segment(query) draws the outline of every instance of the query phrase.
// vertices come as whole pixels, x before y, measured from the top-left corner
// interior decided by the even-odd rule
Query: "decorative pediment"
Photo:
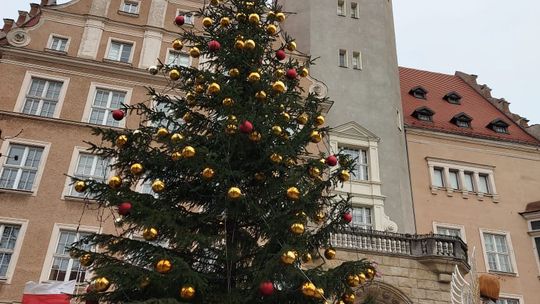
[[[381,140],[374,134],[370,131],[356,122],[352,121],[347,123],[343,124],[331,129],[331,133],[336,135],[340,137],[346,137],[356,139],[367,139],[373,141],[377,141]]]

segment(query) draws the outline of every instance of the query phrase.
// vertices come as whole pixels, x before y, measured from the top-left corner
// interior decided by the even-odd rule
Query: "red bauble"
[[[264,296],[271,296],[274,292],[274,287],[272,282],[270,281],[265,281],[261,283],[259,287],[259,292]]]
[[[120,110],[121,109],[117,109],[112,111],[112,115],[113,119],[116,119],[114,120],[119,121],[123,119],[125,114],[124,111]]]
[[[330,166],[336,166],[338,162],[337,157],[335,155],[331,155],[326,158],[326,164]]]
[[[181,15],[178,16],[177,15],[174,21],[176,25],[181,26],[185,23],[185,17]]]
[[[119,214],[124,216],[128,215],[131,211],[132,207],[132,204],[129,202],[122,202],[118,207],[118,212]]]
[[[284,50],[280,50],[276,51],[276,58],[281,61],[282,60],[286,58],[286,54]]]
[[[297,71],[294,69],[290,69],[288,70],[287,70],[286,74],[287,78],[291,79],[295,79],[297,76]]]
[[[253,130],[253,124],[249,121],[245,120],[242,124],[240,124],[239,128],[240,132],[245,133],[251,133]]]
[[[220,50],[221,46],[219,42],[215,40],[213,40],[208,43],[208,47],[209,51],[214,52]]]
[[[353,217],[351,213],[349,212],[345,213],[344,213],[342,217],[343,217],[343,219],[346,223],[350,223],[352,221]]]

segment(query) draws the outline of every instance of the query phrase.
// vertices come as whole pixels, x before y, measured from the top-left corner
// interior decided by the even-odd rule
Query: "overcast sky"
[[[531,120],[531,123],[540,123],[540,98],[534,88],[540,88],[540,17],[540,0],[528,0],[511,1],[503,0],[394,0],[394,11],[399,63],[403,66],[451,74],[458,70],[471,74],[479,75],[478,82],[492,88],[492,95],[499,98],[503,97],[511,102],[511,110]],[[0,7],[0,18],[16,18],[18,9],[29,10],[29,3],[40,1],[18,0],[2,0]]]

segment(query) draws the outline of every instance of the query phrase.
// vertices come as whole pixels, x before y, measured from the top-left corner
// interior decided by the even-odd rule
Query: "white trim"
[[[98,88],[101,89],[117,91],[121,91],[126,93],[124,101],[125,104],[130,104],[133,89],[128,87],[123,87],[114,85],[95,82],[91,82],[90,88],[82,118],[82,122],[89,123],[92,107],[96,94]],[[124,117],[119,123],[118,127],[125,128],[126,120]]]
[[[72,224],[55,223],[53,227],[49,244],[42,269],[40,277],[40,282],[49,282],[48,278],[49,276],[52,265],[54,253],[59,240],[60,230],[66,230],[82,232],[97,233],[101,233],[101,227],[87,226]]]
[[[29,220],[25,219],[20,219],[4,217],[0,217],[0,224],[11,224],[20,225],[19,233],[17,237],[16,244],[13,251],[6,275],[6,280],[0,280],[0,284],[11,284],[15,270],[16,266],[21,250],[23,242],[24,237],[26,232]]]
[[[351,13],[350,17],[354,19],[359,19],[359,6],[358,2],[351,1],[350,4],[350,13]],[[354,3],[355,7],[353,9],[353,5]],[[354,17],[353,15],[354,13]]]
[[[119,10],[118,11],[123,13],[133,15],[133,16],[138,15],[140,14],[141,4],[140,0],[122,0],[120,4]],[[127,2],[136,3],[137,5],[137,12],[133,13],[131,12],[127,12],[123,10],[124,8],[124,4]]]
[[[33,140],[20,138],[13,138],[9,139],[5,139],[0,148],[0,155],[8,155],[8,149],[11,144],[18,144],[28,146],[35,146],[42,147],[43,151],[33,184],[31,192],[32,196],[36,196],[39,186],[44,170],[51,145],[51,143]],[[7,157],[2,157],[0,163],[0,175],[4,165],[7,160]],[[1,188],[7,190],[20,191],[16,189],[11,189]]]
[[[348,51],[345,49],[339,49],[338,52],[338,67],[348,68]],[[342,52],[344,52],[344,56],[343,54],[344,60],[344,65],[341,64],[341,57]]]
[[[33,78],[41,78],[46,80],[59,81],[63,83],[55,110],[52,118],[59,118],[67,92],[67,89],[69,85],[70,78],[37,72],[27,70],[20,89],[19,94],[15,103],[14,112],[22,113],[25,103],[27,94],[30,88],[31,83]]]
[[[47,41],[46,49],[51,50],[58,52],[63,52],[67,53],[69,51],[69,47],[71,42],[71,37],[54,33],[51,33],[49,36],[48,43]],[[55,37],[63,39],[67,39],[65,50],[58,50],[52,49],[52,44],[54,36]]]
[[[505,274],[518,277],[519,275],[515,255],[514,249],[512,243],[511,236],[509,231],[485,228],[479,228],[480,237],[481,241],[483,255],[485,267],[486,272],[497,273],[495,274],[505,275]],[[495,270],[491,270],[489,266],[485,244],[484,233],[500,235],[504,235],[506,239],[507,247],[508,245],[510,264],[511,262],[513,272],[508,273]]]
[[[362,53],[361,51],[354,51],[352,52],[351,61],[351,67],[356,70],[363,70]],[[354,61],[356,57],[357,63],[357,67],[354,67]],[[355,56],[356,55],[358,56]]]
[[[438,234],[438,227],[454,229],[456,229],[460,230],[461,238],[466,244],[466,234],[464,225],[445,223],[444,223],[433,221],[433,232],[437,234]]]
[[[524,299],[522,295],[512,294],[504,293],[500,293],[499,295],[499,299],[500,298],[514,299],[519,300],[519,304],[525,304],[525,303]]]
[[[109,37],[108,40],[106,51],[105,51],[103,59],[112,62],[117,62],[121,63],[132,64],[136,48],[136,43],[135,41],[123,39],[115,37]],[[116,42],[126,44],[131,44],[132,46],[129,59],[128,62],[121,61],[119,60],[109,59],[109,53],[111,45],[113,41]],[[120,51],[120,55],[121,57],[121,53]]]
[[[342,17],[346,17],[347,15],[347,4],[346,0],[338,0],[337,3],[336,11],[338,16]],[[342,11],[340,13],[340,6],[342,7]]]
[[[172,48],[167,48],[166,55],[166,59],[165,63],[167,64],[169,61],[169,57],[171,54],[171,52],[184,54],[185,55],[188,57],[189,62],[187,66],[185,67],[190,67],[192,66],[192,62],[193,58],[186,52],[182,50],[176,50]]]

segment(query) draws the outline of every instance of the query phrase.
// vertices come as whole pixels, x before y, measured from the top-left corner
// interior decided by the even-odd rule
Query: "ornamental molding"
[[[17,29],[10,31],[6,36],[7,40],[9,44],[15,47],[24,47],[28,45],[31,41],[30,35],[24,30],[22,29]]]

